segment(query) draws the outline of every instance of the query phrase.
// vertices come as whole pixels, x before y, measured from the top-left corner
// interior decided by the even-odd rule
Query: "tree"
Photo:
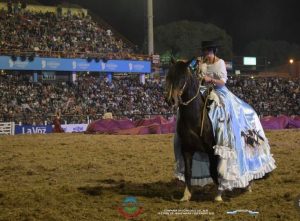
[[[155,48],[155,52],[161,54],[166,54],[170,53],[176,57],[187,58],[200,55],[201,42],[205,40],[216,40],[220,43],[222,47],[220,49],[219,54],[222,58],[227,59],[231,59],[232,55],[232,40],[230,36],[223,30],[216,26],[212,24],[207,24],[199,22],[183,21],[179,21],[156,27],[154,31]]]

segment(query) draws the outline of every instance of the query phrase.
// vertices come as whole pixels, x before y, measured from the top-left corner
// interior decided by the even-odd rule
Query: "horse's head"
[[[192,73],[189,67],[189,66],[193,60],[192,58],[190,61],[176,61],[172,59],[170,68],[167,74],[166,79],[166,95],[165,99],[168,105],[171,106],[176,105],[174,106],[179,106],[181,103],[181,96],[186,88],[186,85],[188,80],[192,75]]]

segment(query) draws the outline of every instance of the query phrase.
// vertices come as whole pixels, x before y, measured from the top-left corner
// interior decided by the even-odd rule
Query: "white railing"
[[[0,122],[0,135],[14,135],[15,133],[15,123],[13,122]]]

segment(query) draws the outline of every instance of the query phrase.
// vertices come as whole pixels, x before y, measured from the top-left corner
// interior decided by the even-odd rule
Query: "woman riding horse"
[[[174,147],[176,163],[176,169],[175,174],[178,179],[185,181],[187,180],[184,196],[181,200],[186,201],[190,200],[191,196],[191,185],[204,185],[212,181],[207,178],[211,176],[218,185],[219,192],[216,201],[222,201],[221,195],[224,190],[231,190],[234,188],[244,188],[248,186],[251,180],[262,178],[265,174],[270,172],[276,168],[274,160],[270,151],[270,147],[259,119],[254,109],[249,105],[237,97],[225,86],[227,79],[227,74],[225,62],[216,56],[218,45],[215,41],[203,41],[202,46],[204,58],[200,59],[196,71],[191,67],[191,62],[187,62],[184,66],[186,70],[180,69],[179,61],[172,65],[166,79],[169,101],[174,101],[179,107],[177,130],[174,141]],[[182,132],[182,118],[184,114],[184,109],[188,109],[188,105],[195,105],[196,100],[199,100],[203,95],[197,95],[197,90],[193,90],[195,94],[187,94],[188,89],[186,80],[188,76],[196,72],[199,74],[206,83],[213,84],[213,89],[207,97],[208,102],[203,109],[194,110],[192,114],[197,115],[196,111],[205,111],[206,106],[208,106],[208,120],[212,124],[204,126],[205,112],[200,118],[201,126],[201,134],[191,130],[197,136],[201,137],[203,131],[207,131],[211,125],[213,136],[213,145],[211,146],[201,141],[204,148],[198,148],[198,155],[191,159],[187,155],[186,145],[188,146],[186,137],[189,131]],[[192,99],[194,95],[200,98],[192,100],[187,106],[183,105],[187,99]],[[210,147],[213,149],[213,155],[219,157],[212,159]],[[217,167],[218,179],[215,178],[214,169]],[[193,172],[191,176],[186,170],[186,167]],[[196,164],[191,166],[194,169],[188,168],[192,161]],[[207,134],[203,133],[202,140],[206,138]],[[195,126],[199,126],[199,122],[194,122]],[[199,84],[199,91],[203,91]],[[217,166],[211,164],[217,162]],[[199,145],[195,142],[195,146]]]

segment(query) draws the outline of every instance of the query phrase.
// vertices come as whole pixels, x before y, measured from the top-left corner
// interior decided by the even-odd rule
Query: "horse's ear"
[[[173,64],[173,66],[176,62],[175,58],[172,56],[171,57],[171,64]]]

